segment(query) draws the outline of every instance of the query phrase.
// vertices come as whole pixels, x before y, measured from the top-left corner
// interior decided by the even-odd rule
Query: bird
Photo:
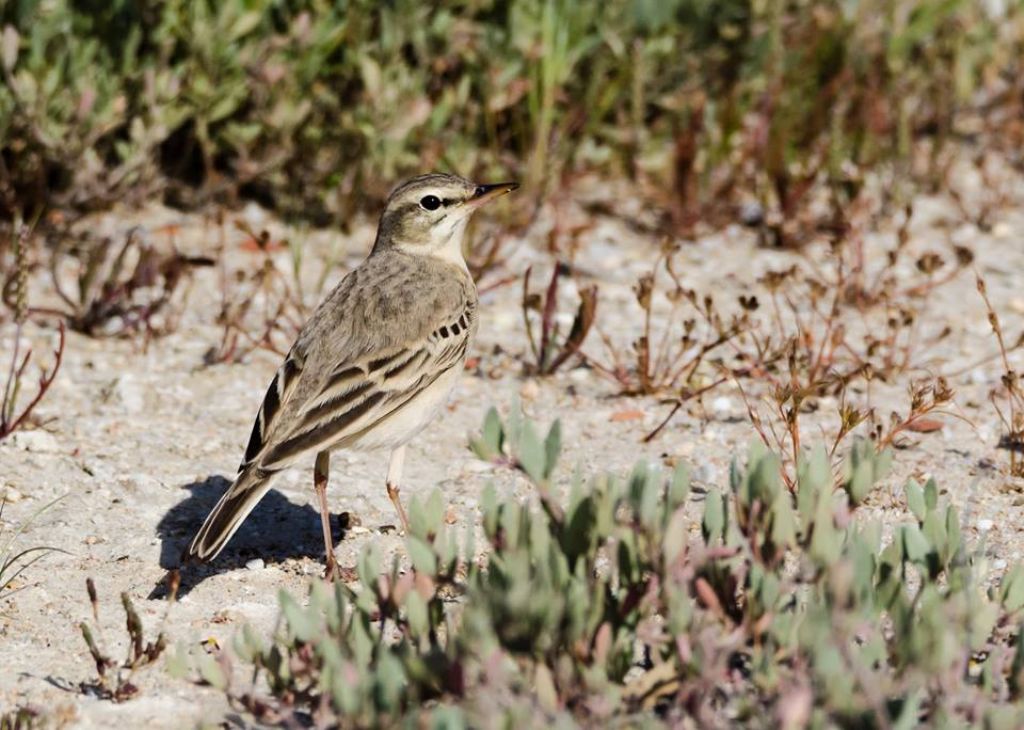
[[[478,328],[478,293],[462,252],[468,220],[483,205],[518,188],[518,183],[476,184],[454,174],[431,173],[412,178],[395,188],[384,205],[371,253],[322,300],[302,328],[269,385],[258,412],[236,478],[216,504],[182,555],[182,563],[206,563],[215,559],[273,483],[274,476],[307,458],[314,458],[313,484],[319,506],[326,558],[325,578],[337,576],[326,495],[331,451],[390,449],[385,485],[406,535],[410,530],[400,496],[406,444],[431,423],[449,397],[464,366],[467,350]]]

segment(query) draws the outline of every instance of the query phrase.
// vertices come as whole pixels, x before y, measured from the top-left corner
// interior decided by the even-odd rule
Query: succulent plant
[[[0,187],[2,217],[51,205],[77,211],[165,191],[171,200],[189,205],[236,191],[286,211],[321,220],[344,221],[363,200],[384,194],[390,182],[414,171],[449,165],[463,172],[511,166],[541,196],[566,172],[584,168],[657,178],[655,199],[678,229],[689,231],[697,220],[732,221],[739,193],[756,194],[762,213],[748,217],[771,243],[798,244],[814,189],[824,191],[837,211],[860,190],[867,170],[909,158],[915,137],[926,133],[936,150],[951,133],[954,113],[1001,71],[1008,72],[1019,37],[1013,8],[990,12],[980,4],[872,0],[848,7],[833,0],[767,5],[734,0],[716,3],[576,0],[518,0],[512,3],[396,3],[253,0],[131,2],[117,0],[94,7],[63,0],[24,0],[0,10],[0,147],[10,164]]]
[[[855,510],[888,467],[889,454],[855,446],[843,488],[837,490],[824,448],[811,450],[799,466],[799,489],[791,493],[780,478],[780,459],[757,442],[732,466],[727,489],[707,489],[700,508],[684,464],[669,474],[641,462],[628,474],[595,473],[588,481],[577,468],[560,496],[556,465],[562,431],[556,423],[542,441],[535,425],[515,411],[504,421],[492,409],[474,446],[479,455],[519,469],[537,488],[542,507],[498,497],[495,487],[485,486],[480,503],[484,549],[478,553],[473,525],[463,534],[445,522],[441,493],[411,504],[411,532],[406,541],[407,560],[384,565],[372,546],[360,556],[355,585],[315,583],[301,600],[282,591],[280,628],[268,638],[246,626],[219,657],[179,646],[176,670],[218,687],[261,721],[286,723],[309,713],[315,725],[371,726],[403,721],[451,727],[522,723],[675,723],[689,717],[698,724],[762,726],[773,715],[786,727],[895,727],[983,722],[989,727],[1013,727],[1021,716],[1020,691],[1024,652],[1013,646],[1024,603],[1024,568],[1015,566],[995,585],[962,540],[956,508],[941,504],[936,483],[905,485],[910,521],[885,538],[879,523],[860,520]],[[252,670],[245,685],[235,681],[234,662]]]

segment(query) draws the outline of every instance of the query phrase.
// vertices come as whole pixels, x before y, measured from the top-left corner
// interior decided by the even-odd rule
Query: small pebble
[[[992,529],[994,525],[993,520],[987,518],[983,518],[978,520],[977,525],[977,529],[981,532],[986,532]]]
[[[555,320],[561,331],[568,330],[573,325],[576,315],[573,311],[564,311],[556,314],[555,316]]]
[[[479,460],[475,460],[466,463],[462,466],[462,470],[469,473],[488,473],[493,471],[494,467],[491,463]]]
[[[140,414],[146,409],[145,386],[138,379],[130,375],[126,375],[119,378],[113,387],[112,393],[125,412],[133,414]]]
[[[267,216],[265,211],[260,206],[254,202],[250,202],[244,207],[242,214],[247,223],[254,227],[258,227],[266,224],[267,220]]]
[[[569,302],[579,298],[579,290],[576,281],[571,278],[564,278],[560,280],[559,289],[559,296],[564,297],[564,301]],[[559,319],[566,322],[566,326],[571,326],[575,316],[575,312],[568,311],[559,314]]]
[[[265,566],[264,559],[256,558],[246,562],[245,567],[249,570],[262,570]]]
[[[532,401],[536,399],[540,392],[540,388],[535,380],[528,380],[520,387],[520,396],[523,400]]]
[[[733,404],[731,398],[724,396],[719,396],[712,401],[711,408],[714,413],[720,417],[728,415],[732,410]]]
[[[739,218],[742,224],[746,226],[758,226],[764,221],[764,209],[757,201],[747,201],[741,205],[739,213]]]
[[[18,502],[25,498],[22,493],[12,486],[6,486],[0,495],[2,497],[2,501],[13,504]]]
[[[45,431],[39,430],[32,430],[30,431],[17,431],[9,437],[11,445],[15,447],[26,451],[38,453],[55,453],[60,450],[58,441],[53,435]]]
[[[586,368],[578,367],[568,372],[569,379],[576,383],[583,383],[592,379],[592,371]]]

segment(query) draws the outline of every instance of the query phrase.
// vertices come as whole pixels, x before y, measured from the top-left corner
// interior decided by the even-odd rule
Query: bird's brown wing
[[[425,337],[385,351],[368,353],[356,361],[345,361],[324,379],[320,388],[291,416],[288,424],[277,429],[271,439],[261,444],[253,458],[265,469],[275,470],[287,465],[303,454],[356,444],[362,435],[400,409],[451,369],[462,365],[469,340],[472,313],[469,309],[448,315],[447,321]]]
[[[410,271],[397,265],[378,267],[387,275],[379,275],[375,269],[364,270],[338,288],[319,316],[315,314],[271,383],[252,430],[242,467],[256,465],[265,470],[280,470],[305,453],[357,443],[360,435],[399,409],[452,368],[462,364],[475,325],[476,294],[468,275],[453,282],[452,271],[435,272],[418,262]]]

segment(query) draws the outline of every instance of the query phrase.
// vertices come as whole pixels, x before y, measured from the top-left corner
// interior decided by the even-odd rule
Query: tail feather
[[[182,556],[182,562],[209,562],[219,554],[247,517],[270,488],[272,479],[276,472],[270,472],[253,467],[243,470],[217,503]]]

